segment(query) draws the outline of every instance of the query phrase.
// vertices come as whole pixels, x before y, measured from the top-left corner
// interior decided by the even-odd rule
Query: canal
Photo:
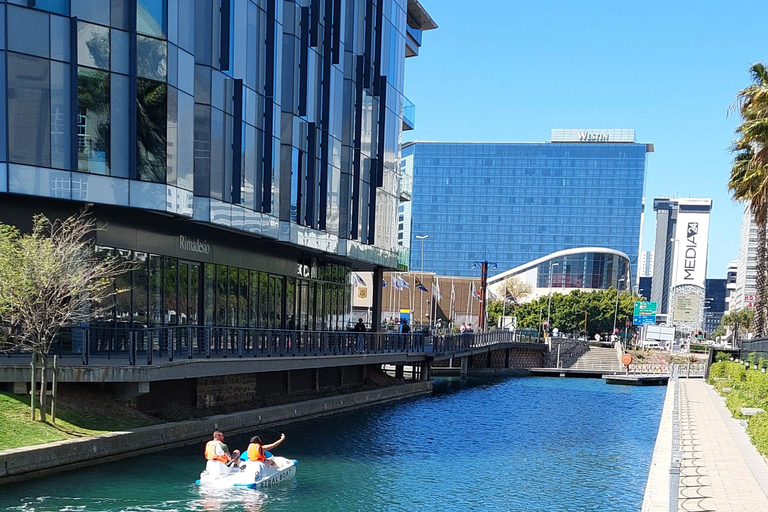
[[[434,396],[387,404],[242,435],[226,436],[229,447],[244,450],[249,436],[258,433],[268,444],[285,431],[287,438],[274,454],[299,459],[296,479],[264,492],[243,489],[211,492],[193,484],[204,466],[203,444],[128,459],[30,481],[0,486],[0,510],[33,511],[299,511],[469,511],[640,511],[666,388],[611,386],[598,379],[516,378],[493,380],[437,381]]]

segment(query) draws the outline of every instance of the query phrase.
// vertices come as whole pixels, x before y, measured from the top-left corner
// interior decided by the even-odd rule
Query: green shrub
[[[706,352],[709,348],[707,345],[703,344],[695,344],[691,343],[689,347],[690,352]]]
[[[723,352],[717,352],[715,356],[715,360],[717,363],[729,361],[730,355],[727,353]]]
[[[766,367],[768,364],[768,360],[765,356],[761,355],[758,361],[758,369],[766,368]]]
[[[759,452],[764,456],[768,456],[768,413],[760,413],[750,418],[747,427],[747,432]]]
[[[748,354],[747,362],[749,363],[751,369],[754,366],[756,357],[756,353],[754,352],[752,352]]]

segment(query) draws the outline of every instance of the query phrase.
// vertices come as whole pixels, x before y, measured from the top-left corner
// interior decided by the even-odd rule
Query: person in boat
[[[213,439],[208,442],[205,447],[205,456],[208,462],[206,468],[211,474],[226,474],[230,472],[232,467],[237,467],[239,459],[240,451],[235,449],[231,454],[226,444],[224,444],[224,434],[218,430],[213,433]]]
[[[250,443],[247,449],[247,457],[249,461],[259,462],[276,467],[278,465],[271,459],[271,455],[267,455],[267,451],[275,448],[285,440],[285,434],[282,432],[279,439],[273,443],[264,445],[258,435],[251,438]]]

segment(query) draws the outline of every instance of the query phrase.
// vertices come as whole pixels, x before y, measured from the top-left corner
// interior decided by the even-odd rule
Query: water
[[[468,386],[453,386],[432,396],[388,404],[257,432],[268,444],[285,431],[287,438],[274,454],[299,459],[296,479],[263,492],[243,489],[211,492],[193,485],[204,465],[202,444],[125,460],[0,487],[0,509],[19,511],[299,511],[534,511],[636,511],[640,509],[666,388],[612,386],[599,379],[518,378],[477,382]],[[251,434],[226,436],[229,447],[244,449]]]

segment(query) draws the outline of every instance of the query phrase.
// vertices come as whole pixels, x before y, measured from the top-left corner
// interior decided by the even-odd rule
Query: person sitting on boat
[[[277,467],[277,464],[271,459],[271,455],[266,451],[273,449],[282,443],[285,439],[285,434],[282,432],[279,439],[271,444],[263,445],[259,436],[255,436],[251,438],[250,443],[247,449],[247,457],[249,461],[259,462],[266,465]]]
[[[205,447],[205,456],[207,460],[206,470],[211,474],[216,475],[225,475],[231,472],[231,467],[237,467],[240,453],[239,449],[230,454],[228,447],[224,442],[224,434],[218,430],[213,433],[213,439],[208,442]]]

